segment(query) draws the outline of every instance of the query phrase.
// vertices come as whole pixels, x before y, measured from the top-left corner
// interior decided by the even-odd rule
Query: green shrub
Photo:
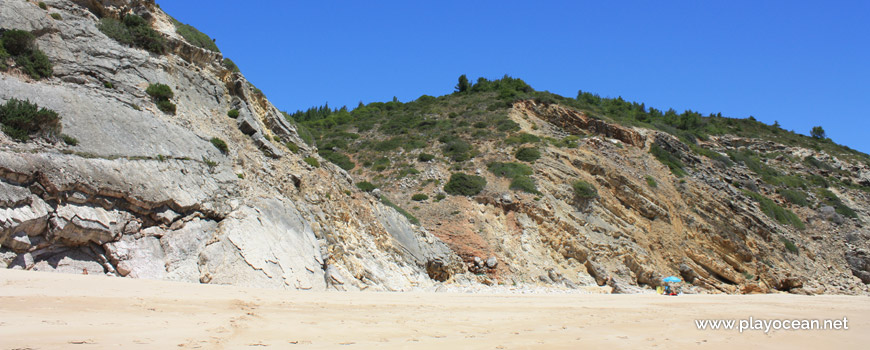
[[[528,147],[524,147],[519,149],[514,156],[519,160],[529,162],[533,162],[540,158],[541,155],[539,150],[535,148]]]
[[[382,157],[375,160],[372,165],[374,171],[381,171],[385,170],[389,167],[391,163],[389,159],[385,157]]]
[[[805,180],[799,176],[791,175],[781,175],[779,176],[767,177],[763,177],[763,180],[768,183],[775,186],[783,186],[793,188],[806,188],[807,184]]]
[[[449,194],[455,195],[472,196],[481,192],[486,187],[486,180],[482,177],[460,173],[453,173],[448,182],[444,187],[444,191]]]
[[[146,91],[155,101],[159,109],[164,112],[174,114],[176,110],[176,105],[169,101],[174,95],[171,89],[168,85],[157,83],[159,84],[150,84]]]
[[[435,200],[437,202],[442,200],[447,197],[446,196],[446,195],[442,193],[440,193],[436,195]]]
[[[292,142],[290,142],[289,141],[285,143],[285,145],[289,150],[295,154],[298,154],[299,152],[299,146]]]
[[[826,189],[818,190],[818,193],[824,203],[833,207],[837,213],[847,217],[854,218],[858,217],[856,212],[841,201],[838,196],[832,192]]]
[[[403,149],[407,151],[411,151],[411,150],[423,148],[427,146],[427,143],[422,140],[416,139],[410,139],[405,142],[402,146]]]
[[[232,109],[227,112],[227,116],[234,119],[237,118],[238,118],[240,112],[236,109]]]
[[[498,176],[508,178],[516,178],[514,177],[533,175],[533,170],[529,166],[521,163],[507,162],[493,162],[488,164],[489,171]]]
[[[428,199],[429,197],[428,195],[420,193],[419,193],[412,195],[411,199],[415,201],[424,201]]]
[[[49,9],[48,8],[45,2],[38,2],[38,5],[41,9],[45,10]]]
[[[240,72],[239,68],[232,60],[228,58],[224,58],[222,62],[222,65],[228,70],[235,73],[236,72]]]
[[[810,205],[807,199],[807,194],[801,191],[797,190],[785,189],[781,188],[776,191],[789,202],[801,206],[805,207]]]
[[[53,69],[52,64],[46,55],[41,50],[34,49],[27,53],[16,57],[15,62],[23,71],[34,79],[38,80],[43,78],[50,77],[53,73]]]
[[[108,81],[104,81],[103,84],[105,88],[113,89],[114,87],[113,83],[112,83]]]
[[[794,242],[784,237],[781,237],[780,239],[787,251],[788,251],[794,254],[799,254],[799,250],[798,249]]]
[[[169,86],[165,84],[150,84],[148,88],[146,89],[146,93],[158,100],[164,99],[168,100],[174,97],[174,94]]]
[[[501,119],[497,124],[497,130],[505,132],[506,131],[515,131],[520,129],[520,128],[519,124],[509,119]]]
[[[578,180],[572,183],[572,187],[575,197],[582,199],[590,199],[598,197],[598,192],[594,185],[591,184],[582,180]]]
[[[209,168],[213,168],[217,166],[218,164],[218,163],[204,156],[202,156],[202,160],[204,164],[206,164]]]
[[[471,145],[467,142],[463,140],[459,139],[455,139],[446,143],[442,148],[442,151],[445,156],[455,162],[460,162],[465,161],[471,158],[473,149]]]
[[[749,150],[742,150],[740,151],[732,151],[728,152],[729,156],[736,162],[739,162],[743,164],[752,171],[762,177],[762,180],[768,183],[775,184],[777,177],[782,176],[779,172],[763,163],[760,158],[756,153]]]
[[[58,20],[62,20],[62,16],[58,13],[51,13],[50,15],[53,19]]]
[[[44,108],[40,108],[35,104],[13,98],[0,106],[0,124],[2,124],[2,131],[14,139],[20,141],[27,141],[30,134],[37,133],[45,133],[49,136],[56,136],[61,130],[60,118],[57,112]]]
[[[402,146],[403,142],[403,138],[395,137],[376,143],[373,149],[380,152],[384,152],[391,151],[397,149]]]
[[[547,139],[553,146],[563,148],[574,148],[578,147],[577,141],[581,138],[576,135],[570,135],[559,140],[550,138]]]
[[[691,143],[687,143],[688,147],[695,153],[706,157],[712,160],[721,163],[725,168],[732,167],[733,163],[729,157],[723,155],[695,144]]]
[[[158,100],[157,103],[158,108],[162,111],[166,113],[175,114],[176,110],[176,106],[175,104],[168,100]]]
[[[172,21],[176,28],[176,32],[183,37],[186,41],[195,46],[216,52],[220,52],[220,51],[215,43],[211,38],[194,27],[180,22],[173,18]]]
[[[534,180],[527,176],[518,176],[513,178],[510,184],[510,189],[515,190],[520,190],[528,193],[537,194],[541,194],[537,189]]]
[[[823,188],[828,188],[830,185],[826,178],[818,175],[811,174],[808,178],[810,183],[815,186]]]
[[[473,123],[473,127],[481,129],[484,128],[485,128],[489,125],[485,122],[480,121]]]
[[[5,71],[9,68],[7,64],[6,63],[7,59],[12,56],[6,51],[2,39],[2,37],[0,37],[0,71]]]
[[[830,171],[835,171],[834,167],[812,156],[808,156],[804,158],[804,163],[808,165],[809,166],[820,169]]]
[[[657,183],[655,179],[651,176],[647,175],[645,178],[647,183],[649,187],[653,188],[657,188]]]
[[[306,163],[316,168],[320,167],[320,163],[319,162],[316,158],[312,157],[307,157],[303,159]]]
[[[369,182],[365,181],[361,182],[356,183],[356,186],[361,190],[366,192],[370,192],[377,188],[375,185]]]
[[[101,19],[98,29],[109,37],[123,44],[135,46],[157,54],[163,54],[166,50],[165,40],[158,32],[151,28],[147,21],[141,17],[133,14],[128,14],[120,21],[107,17]]]
[[[787,224],[800,229],[804,229],[805,225],[798,216],[789,210],[783,208],[770,199],[760,194],[745,190],[740,190],[745,194],[757,202],[760,206],[763,213],[769,217],[775,219],[778,223]]]
[[[228,153],[228,147],[226,143],[222,140],[216,137],[214,137],[210,139],[210,141],[213,145],[215,147],[222,153],[224,154]]]
[[[71,146],[75,146],[79,144],[79,142],[76,138],[66,134],[62,134],[61,137],[64,142],[65,143]]]
[[[5,63],[6,59],[13,58],[17,65],[22,71],[37,80],[51,76],[53,72],[52,64],[46,55],[40,50],[36,48],[34,43],[35,37],[31,33],[26,31],[13,29],[3,32],[2,37],[2,43],[3,49],[0,53],[0,65],[3,70],[8,69]]]
[[[515,135],[509,137],[505,139],[505,144],[514,144],[535,143],[540,142],[540,138],[534,135],[521,132]]]
[[[325,159],[337,165],[341,168],[345,170],[350,170],[355,167],[355,163],[346,155],[341,153],[335,152],[328,150],[322,150],[318,153]]]
[[[34,49],[34,42],[35,38],[32,33],[22,30],[12,29],[3,32],[2,37],[4,48],[9,55],[16,56],[27,54]]]
[[[658,160],[664,165],[668,167],[675,176],[680,177],[687,175],[684,169],[685,165],[674,155],[666,151],[656,144],[653,144],[650,149],[650,153]]]
[[[98,25],[98,29],[110,38],[122,44],[129,45],[134,45],[133,37],[129,30],[122,22],[112,18],[107,17],[101,19]]]
[[[434,155],[426,153],[422,153],[418,155],[418,161],[423,162],[428,162],[434,159],[435,157]]]

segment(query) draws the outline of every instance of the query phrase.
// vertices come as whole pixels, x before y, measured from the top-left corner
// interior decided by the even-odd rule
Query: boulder
[[[850,270],[854,276],[858,277],[864,284],[870,284],[870,253],[863,250],[852,250],[845,253],[845,258]]]

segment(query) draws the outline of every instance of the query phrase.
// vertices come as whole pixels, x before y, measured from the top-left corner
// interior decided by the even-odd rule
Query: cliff
[[[870,157],[753,122],[710,117],[722,129],[699,138],[667,125],[608,117],[609,110],[584,110],[576,100],[537,94],[520,80],[480,81],[468,91],[439,97],[424,96],[406,104],[397,101],[332,111],[320,116],[285,115],[216,52],[192,44],[177,32],[177,23],[150,1],[45,1],[45,10],[33,1],[0,0],[0,28],[30,32],[52,65],[52,75],[38,80],[10,57],[0,75],[0,103],[22,99],[59,113],[60,131],[27,134],[24,140],[0,133],[0,261],[9,268],[277,288],[325,290],[508,289],[543,288],[587,292],[648,292],[670,274],[683,277],[690,293],[762,293],[780,291],[807,294],[867,294],[870,275]],[[128,42],[108,35],[108,26],[138,26],[139,33],[156,33]],[[747,135],[746,128],[762,128],[763,134]],[[172,93],[154,93],[161,83]],[[463,174],[470,183],[459,184],[456,174]]]

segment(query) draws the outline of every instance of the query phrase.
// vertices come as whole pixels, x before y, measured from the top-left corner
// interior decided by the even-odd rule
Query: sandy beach
[[[297,349],[366,348],[462,349],[657,348],[739,348],[744,345],[753,349],[798,348],[859,349],[870,341],[870,297],[767,295],[741,296],[707,295],[668,297],[653,295],[513,295],[507,294],[295,292],[232,287],[39,272],[0,270],[0,348],[5,349],[234,349],[257,348]],[[840,319],[847,318],[849,330],[775,330],[766,335],[763,330],[697,330],[695,319]]]

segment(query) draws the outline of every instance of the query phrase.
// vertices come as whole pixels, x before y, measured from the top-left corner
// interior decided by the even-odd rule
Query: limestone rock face
[[[0,104],[12,98],[27,100],[60,113],[63,132],[79,141],[75,147],[43,138],[18,143],[0,134],[0,259],[10,268],[80,273],[105,273],[128,277],[292,289],[404,290],[434,286],[426,265],[438,261],[441,272],[460,271],[458,257],[434,236],[355,188],[346,172],[321,159],[322,167],[312,170],[301,158],[318,155],[296,134],[296,128],[240,74],[225,70],[221,54],[190,45],[178,35],[166,14],[148,1],[45,1],[64,21],[51,20],[35,3],[3,0],[0,9],[0,28],[29,30],[54,65],[54,76],[35,82],[13,68],[0,74]],[[161,56],[117,43],[98,30],[99,16],[118,16],[130,11],[143,17],[166,38],[168,53]],[[170,86],[177,109],[173,116],[160,111],[145,90],[153,82]],[[229,144],[224,154],[209,142],[215,136]],[[286,141],[298,145],[300,154],[287,152]],[[239,110],[238,119],[226,117],[229,109]]]

